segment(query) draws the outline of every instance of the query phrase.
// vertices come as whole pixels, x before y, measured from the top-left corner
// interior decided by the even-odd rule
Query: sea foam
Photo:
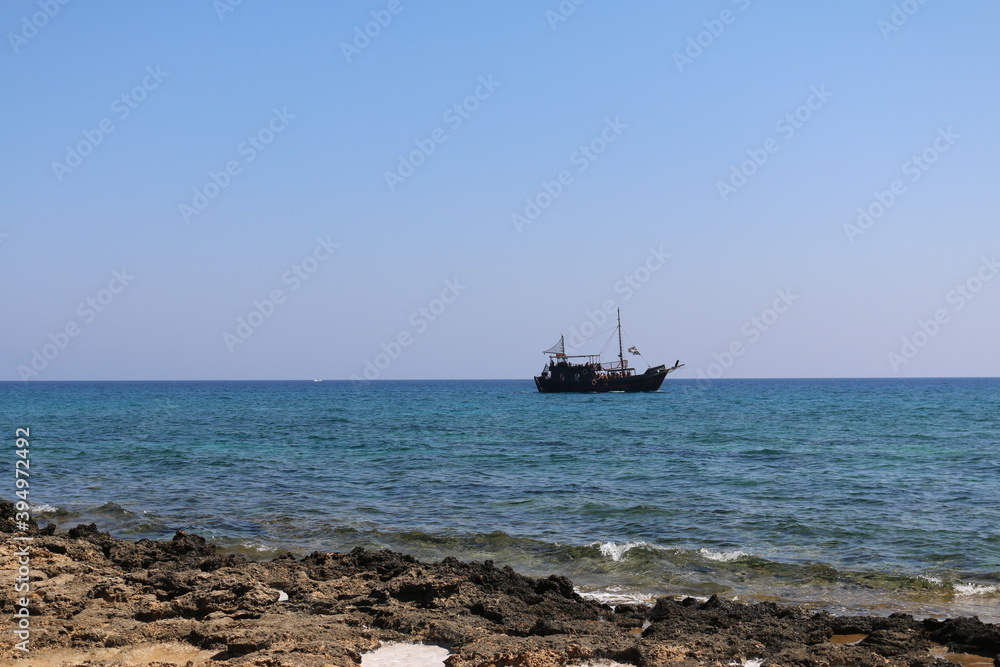
[[[655,598],[652,594],[629,590],[620,586],[609,586],[604,588],[588,589],[574,588],[575,592],[585,598],[595,600],[604,604],[612,605],[623,604],[635,604],[649,606],[653,605]]]
[[[992,585],[987,585],[972,583],[954,583],[953,588],[956,595],[963,596],[989,595],[1000,591],[1000,586]]]
[[[748,552],[740,550],[732,551],[720,551],[707,548],[702,548],[697,551],[704,559],[720,562],[732,562],[743,558],[753,556]]]
[[[616,562],[620,562],[628,551],[637,547],[645,547],[652,546],[647,543],[642,541],[631,541],[621,544],[612,541],[599,544],[600,553],[604,556],[609,557]]]

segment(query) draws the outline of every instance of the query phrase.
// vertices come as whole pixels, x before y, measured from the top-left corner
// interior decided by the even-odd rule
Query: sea
[[[30,428],[30,503],[34,519],[65,529],[87,522],[124,539],[169,539],[179,530],[200,534],[226,550],[262,561],[286,553],[388,548],[426,559],[490,560],[529,575],[567,575],[580,593],[612,604],[651,603],[663,595],[794,603],[839,614],[977,615],[986,622],[1000,622],[1000,379],[669,380],[658,393],[539,394],[530,381],[0,382],[0,417],[7,430],[9,475],[0,496],[15,500],[15,428]]]

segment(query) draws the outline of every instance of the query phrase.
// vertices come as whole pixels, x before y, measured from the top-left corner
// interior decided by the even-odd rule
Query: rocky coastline
[[[610,606],[579,597],[566,577],[530,578],[491,563],[464,563],[452,558],[429,564],[396,552],[356,549],[349,553],[313,553],[300,559],[288,554],[264,563],[225,553],[199,536],[178,532],[171,541],[122,540],[84,524],[58,535],[52,526],[16,530],[13,504],[0,501],[4,582],[3,615],[15,630],[18,593],[12,593],[25,544],[30,554],[30,638],[27,653],[15,647],[17,634],[5,630],[0,662],[37,667],[86,665],[94,667],[174,666],[344,667],[360,664],[362,654],[391,641],[439,644],[452,651],[445,663],[452,667],[543,667],[608,661],[643,667],[658,665],[830,665],[931,667],[946,664],[938,655],[943,651],[981,657],[981,664],[1000,666],[1000,627],[971,618],[918,620],[904,613],[890,616],[836,616],[773,603],[744,604],[713,597],[707,600],[660,598],[653,607],[627,605]]]

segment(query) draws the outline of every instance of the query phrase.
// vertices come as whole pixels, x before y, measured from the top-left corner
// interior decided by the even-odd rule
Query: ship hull
[[[569,375],[561,377],[557,374],[546,377],[537,376],[533,377],[537,388],[540,393],[596,393],[619,392],[650,392],[659,390],[669,371],[663,365],[649,370],[642,374],[614,378],[582,377],[578,379]]]

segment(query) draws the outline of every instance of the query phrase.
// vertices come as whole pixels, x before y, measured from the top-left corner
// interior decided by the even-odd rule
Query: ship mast
[[[620,307],[617,310],[617,315],[618,323],[617,327],[618,331],[619,347],[619,357],[621,365],[621,369],[624,371],[626,367],[624,360],[623,353],[622,339],[621,335],[620,314]]]

